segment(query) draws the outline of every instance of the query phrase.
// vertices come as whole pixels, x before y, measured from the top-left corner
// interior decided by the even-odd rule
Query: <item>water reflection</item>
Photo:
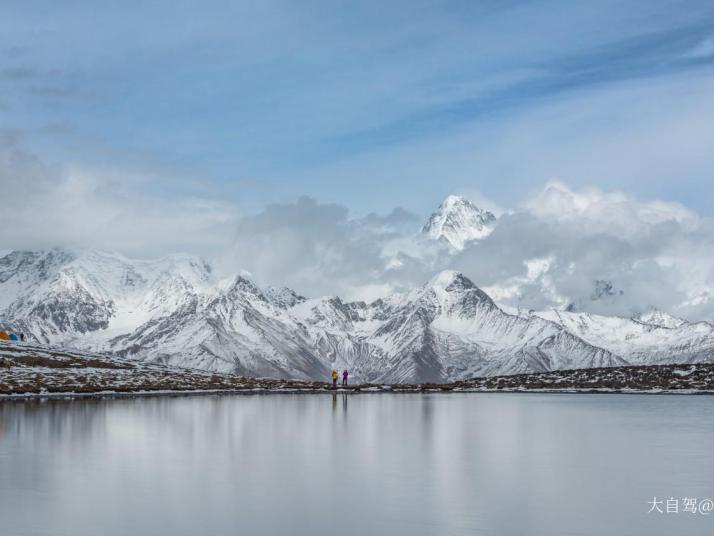
[[[340,393],[339,396],[336,392],[332,394],[332,406],[333,414],[337,414],[338,404],[338,397],[341,402],[342,408],[342,412],[345,417],[347,413],[348,401],[348,397],[355,395],[350,395],[346,393]]]
[[[714,397],[511,395],[380,395],[333,393],[324,395],[226,396],[100,400],[0,402],[0,517],[3,534],[93,535],[148,534],[333,534],[475,534],[710,534],[711,519],[700,517],[647,517],[647,502],[654,496],[713,496]]]

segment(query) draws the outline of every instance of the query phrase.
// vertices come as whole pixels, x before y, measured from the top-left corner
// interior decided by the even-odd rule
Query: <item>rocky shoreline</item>
[[[335,392],[328,382],[261,378],[253,378],[145,363],[104,355],[89,355],[24,345],[2,344],[0,348],[0,398],[59,396],[171,395],[195,393],[248,393],[271,392],[300,393]],[[343,393],[378,392],[548,392],[655,393],[714,394],[714,364],[684,364],[680,365],[632,366],[569,370],[471,379],[444,384],[402,384],[386,385],[364,384],[339,387],[337,391]]]

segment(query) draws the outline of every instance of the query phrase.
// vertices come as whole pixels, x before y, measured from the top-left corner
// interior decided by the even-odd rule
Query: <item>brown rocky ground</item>
[[[2,343],[0,347],[0,396],[44,395],[71,393],[79,395],[217,391],[228,392],[315,392],[332,390],[328,382],[252,378],[138,362],[110,356],[88,355],[32,346]],[[353,392],[492,391],[531,391],[644,392],[714,393],[714,364],[637,366],[573,370],[473,379],[445,384],[391,385],[354,385],[339,389]]]

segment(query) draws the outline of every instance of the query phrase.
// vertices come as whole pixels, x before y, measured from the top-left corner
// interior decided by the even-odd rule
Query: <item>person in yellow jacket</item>
[[[333,388],[335,388],[336,390],[337,384],[338,374],[336,370],[334,369],[332,369],[331,375],[333,382]]]

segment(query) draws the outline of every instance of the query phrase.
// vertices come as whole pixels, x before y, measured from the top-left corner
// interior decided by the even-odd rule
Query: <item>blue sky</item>
[[[243,211],[255,211],[270,203],[292,201],[305,194],[322,201],[341,203],[359,214],[401,206],[424,215],[450,192],[488,198],[506,208],[518,203],[549,180],[558,179],[572,185],[617,189],[645,199],[675,200],[706,216],[713,216],[714,195],[710,187],[714,165],[714,3],[705,1],[371,2],[220,2],[66,2],[5,0],[0,9],[0,133],[45,165],[78,167],[121,178],[140,194],[166,198],[190,196],[233,203]]]

